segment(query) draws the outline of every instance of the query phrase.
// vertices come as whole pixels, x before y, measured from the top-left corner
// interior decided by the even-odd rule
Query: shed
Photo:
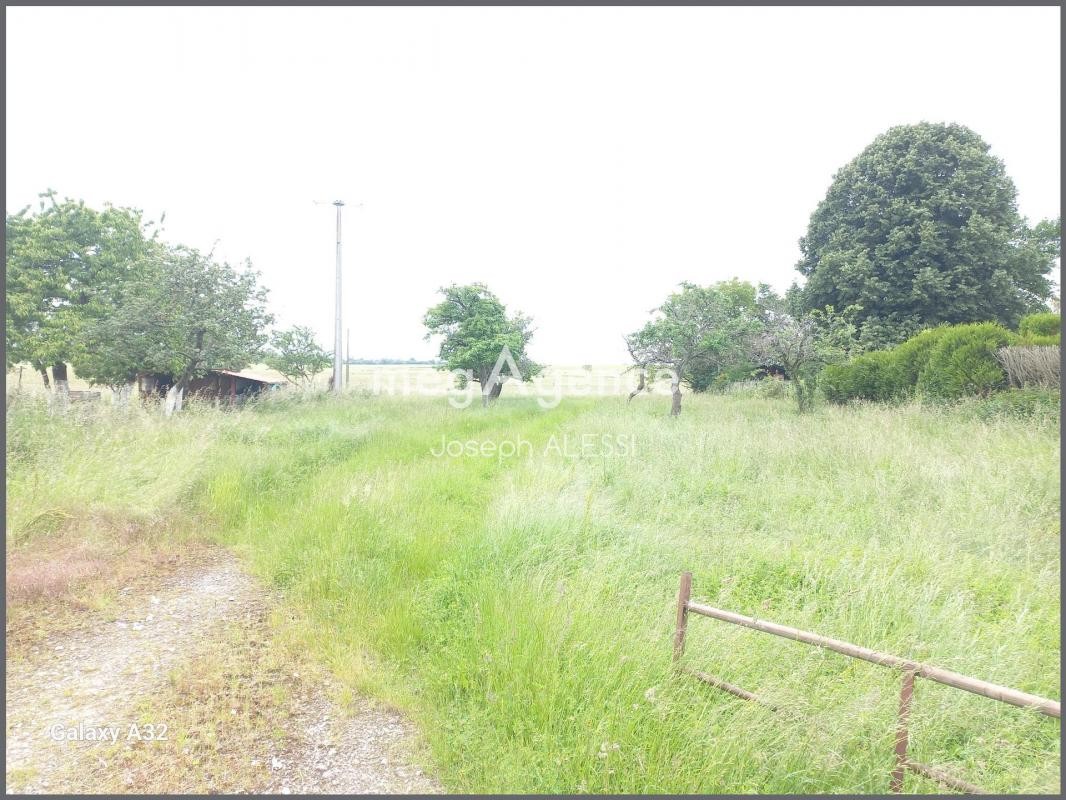
[[[187,393],[208,399],[228,400],[232,402],[238,402],[266,391],[276,389],[286,382],[282,379],[260,372],[249,370],[234,371],[228,370],[212,370],[208,375],[190,382]]]

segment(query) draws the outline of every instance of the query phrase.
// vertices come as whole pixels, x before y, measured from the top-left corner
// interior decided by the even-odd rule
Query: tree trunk
[[[645,370],[641,369],[639,375],[637,387],[629,394],[627,402],[632,400],[637,395],[646,389],[646,375]]]
[[[117,408],[127,408],[129,404],[129,400],[135,385],[132,381],[117,388],[114,392],[114,403]]]
[[[675,379],[671,382],[672,394],[672,403],[670,415],[673,416],[679,416],[681,412],[681,401],[682,395],[680,387],[680,381]]]
[[[814,401],[814,392],[815,388],[813,380],[808,380],[797,376],[794,380],[795,389],[799,413],[805,413],[809,412],[813,409]]]
[[[56,393],[65,397],[69,395],[69,386],[67,366],[64,362],[56,362],[52,367],[53,381]]]
[[[171,414],[182,410],[184,395],[193,377],[203,360],[203,350],[206,330],[198,328],[195,332],[195,338],[193,348],[194,355],[190,360],[181,374],[167,392],[164,405],[164,413],[168,418]]]
[[[503,380],[498,378],[494,380],[487,376],[479,381],[481,387],[482,399],[482,406],[486,408],[499,397],[502,390]]]
[[[184,393],[187,381],[183,379],[172,385],[167,391],[164,404],[164,415],[168,417],[174,413],[182,411]]]
[[[38,370],[42,378],[44,387],[46,391],[51,391],[51,386],[49,376],[46,367],[37,367]]]
[[[138,378],[138,385],[141,399],[145,401],[156,397],[159,392],[159,386],[158,381],[154,375],[149,375],[145,374]]]

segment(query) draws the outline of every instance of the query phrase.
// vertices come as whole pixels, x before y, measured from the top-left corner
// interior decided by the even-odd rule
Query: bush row
[[[829,401],[841,403],[856,399],[886,402],[918,394],[939,399],[954,399],[966,396],[983,396],[1008,386],[1007,374],[997,355],[1001,348],[1009,346],[1038,347],[1059,344],[1061,320],[1059,314],[1041,313],[1023,318],[1017,334],[994,323],[977,323],[938,327],[923,331],[893,349],[867,353],[842,364],[827,366],[821,376],[820,383]]]

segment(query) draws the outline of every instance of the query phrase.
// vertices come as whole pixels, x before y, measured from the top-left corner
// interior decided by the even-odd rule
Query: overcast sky
[[[280,324],[310,324],[331,345],[334,266],[334,208],[313,202],[344,199],[345,320],[356,357],[432,357],[420,320],[441,284],[480,280],[537,322],[531,355],[550,364],[622,363],[622,339],[682,280],[706,283],[735,276],[785,289],[794,280],[799,238],[835,172],[889,126],[926,120],[963,122],[984,137],[1018,186],[1020,211],[1032,220],[1058,215],[1060,202],[1060,9],[418,8],[101,9],[7,8],[7,209],[15,212],[47,187],[89,203],[135,206],[154,219],[166,211],[165,236],[236,261],[248,257],[261,270]]]

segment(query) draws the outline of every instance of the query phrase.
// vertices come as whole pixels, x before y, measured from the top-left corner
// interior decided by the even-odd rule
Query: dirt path
[[[138,701],[166,687],[169,670],[189,660],[204,636],[223,623],[240,624],[263,615],[261,591],[229,555],[219,555],[207,563],[178,570],[158,584],[151,595],[126,597],[122,614],[110,621],[98,620],[79,630],[48,639],[26,658],[7,664],[7,787],[22,792],[63,792],[65,787],[55,781],[90,747],[104,748],[129,737],[130,725],[140,722],[133,711]],[[270,769],[271,793],[428,793],[441,791],[439,785],[404,760],[415,731],[399,714],[362,701],[354,715],[340,713],[319,686],[294,722],[297,745],[279,756],[272,753],[264,730],[264,752],[247,754],[250,759],[263,758]],[[150,734],[139,723],[139,734]]]

